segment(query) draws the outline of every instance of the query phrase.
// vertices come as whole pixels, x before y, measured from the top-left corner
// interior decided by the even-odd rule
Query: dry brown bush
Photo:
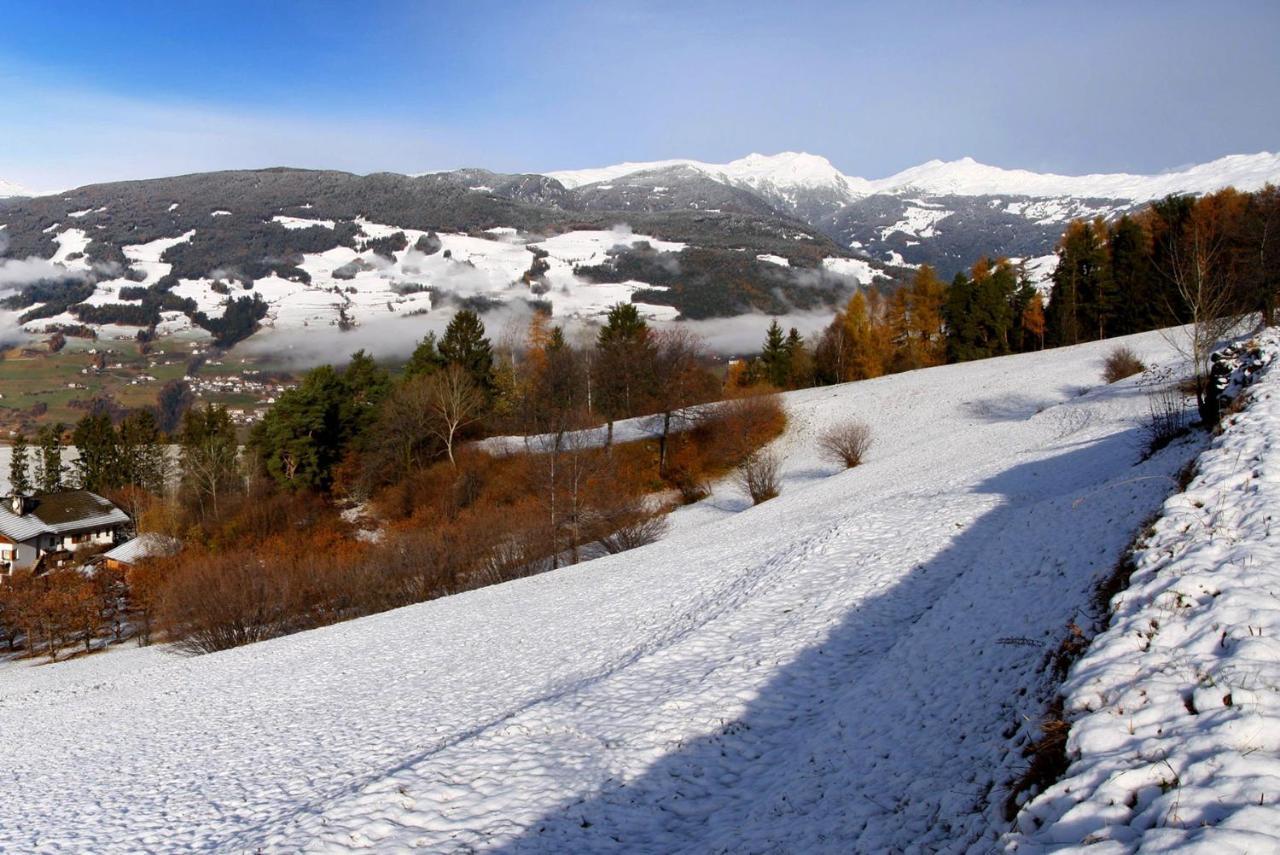
[[[775,497],[780,493],[780,460],[774,452],[762,450],[752,453],[736,467],[736,477],[739,483],[756,505]]]
[[[163,622],[180,650],[194,654],[218,651],[266,639],[281,633],[287,624],[287,589],[281,584],[283,580],[263,566],[261,559],[250,552],[213,554],[185,554],[179,569],[168,578],[162,608]]]
[[[1146,366],[1131,348],[1126,345],[1118,345],[1109,352],[1103,363],[1103,378],[1109,384],[1114,383],[1124,378],[1138,374],[1145,370]]]
[[[871,428],[864,422],[857,420],[852,420],[830,427],[818,437],[819,451],[827,458],[850,468],[860,465],[872,444]]]

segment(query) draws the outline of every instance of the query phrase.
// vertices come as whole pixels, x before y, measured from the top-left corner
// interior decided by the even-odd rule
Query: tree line
[[[110,623],[123,613],[126,633],[148,642],[154,634],[194,651],[208,651],[391,608],[643,545],[662,535],[669,494],[689,502],[705,496],[712,478],[727,473],[782,430],[785,416],[775,398],[734,392],[735,400],[704,408],[722,395],[722,385],[700,341],[685,330],[653,330],[632,304],[619,304],[592,339],[574,342],[542,312],[494,343],[477,313],[461,309],[441,335],[427,334],[402,367],[387,367],[358,351],[343,365],[318,367],[304,374],[245,435],[219,405],[192,406],[189,391],[167,388],[154,412],[92,411],[69,431],[58,425],[43,429],[31,450],[20,437],[14,467],[32,491],[83,486],[127,505],[140,531],[170,536],[184,543],[182,554],[144,559],[113,586],[114,606],[80,583],[97,575],[19,574],[0,594],[0,625],[13,643],[54,655],[72,639],[114,638]],[[653,438],[614,437],[615,421],[651,415]],[[473,442],[494,435],[517,437],[492,453]],[[61,463],[62,441],[76,444],[80,458],[67,467]],[[89,615],[89,601],[99,604],[97,624]]]
[[[767,330],[759,356],[733,364],[731,381],[746,386],[762,382],[783,390],[865,379],[899,371],[1079,343],[1182,324],[1192,325],[1188,349],[1201,412],[1212,406],[1206,391],[1209,375],[1208,356],[1232,321],[1245,313],[1259,313],[1265,324],[1274,322],[1276,293],[1280,288],[1280,191],[1271,185],[1251,194],[1229,188],[1200,198],[1175,194],[1113,221],[1077,219],[1068,224],[1056,248],[1057,262],[1047,300],[1032,282],[1024,264],[984,257],[945,284],[927,264],[917,269],[912,279],[887,293],[876,288],[859,288],[825,328],[808,343],[795,328],[785,333],[775,319]]]

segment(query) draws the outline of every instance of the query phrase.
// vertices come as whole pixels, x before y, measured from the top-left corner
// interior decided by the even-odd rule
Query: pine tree
[[[790,327],[786,342],[786,348],[789,370],[785,388],[794,389],[807,387],[812,383],[813,363],[811,355],[805,345],[804,339],[796,327]]]
[[[31,495],[32,486],[28,472],[29,465],[28,460],[29,449],[25,435],[20,432],[13,438],[9,473],[10,493],[17,496]]]
[[[635,415],[647,404],[652,392],[653,366],[656,350],[650,329],[633,304],[617,303],[608,310],[605,324],[597,334],[597,357],[593,364],[596,406],[607,421],[607,443],[611,445],[614,421]]]
[[[43,426],[37,434],[37,442],[39,453],[36,480],[36,486],[41,493],[55,493],[61,490],[64,471],[62,463],[62,451],[61,436],[65,426],[60,423]]]
[[[473,311],[463,308],[451,320],[439,345],[440,356],[448,363],[459,365],[471,375],[473,381],[488,395],[492,396],[495,386],[492,347],[485,333],[485,328],[478,315]]]
[[[73,441],[79,454],[74,466],[79,488],[94,491],[102,491],[120,486],[118,479],[120,468],[117,453],[117,435],[110,417],[104,413],[85,415],[77,424],[73,434]]]
[[[948,289],[943,311],[947,332],[946,353],[948,362],[961,362],[979,358],[985,355],[980,344],[976,305],[977,291],[973,282],[961,271],[956,275]]]
[[[167,464],[165,450],[156,418],[150,410],[137,410],[128,414],[122,421],[117,432],[118,439],[117,456],[120,467],[119,482],[124,485],[132,485],[154,495],[164,492]]]
[[[1147,330],[1161,325],[1161,319],[1166,317],[1158,302],[1147,236],[1137,221],[1125,214],[1108,230],[1108,244],[1109,268],[1115,303],[1115,315],[1110,334],[1123,335]]]
[[[775,318],[768,329],[763,349],[760,358],[764,379],[776,388],[783,389],[787,387],[790,371],[790,354],[782,329]]]
[[[1068,226],[1057,249],[1058,263],[1053,275],[1053,284],[1047,316],[1049,338],[1054,345],[1068,345],[1095,339],[1101,329],[1104,333],[1110,309],[1106,273],[1106,252],[1095,225],[1083,220],[1074,220]]]
[[[408,378],[430,374],[444,367],[448,363],[439,353],[435,332],[429,332],[416,347],[405,366],[404,377]]]

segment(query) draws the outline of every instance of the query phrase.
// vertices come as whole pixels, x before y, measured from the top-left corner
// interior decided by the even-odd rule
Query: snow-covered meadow
[[[1004,789],[1023,767],[1021,752],[1055,690],[1044,663],[1071,623],[1086,624],[1094,585],[1112,570],[1139,525],[1173,492],[1176,473],[1203,448],[1201,440],[1184,441],[1141,461],[1147,400],[1136,378],[1103,386],[1100,363],[1113,341],[787,394],[791,425],[776,447],[785,457],[782,496],[755,508],[730,484],[719,484],[710,499],[679,511],[667,539],[629,553],[332,627],[191,660],[155,650],[110,653],[59,666],[0,666],[0,765],[16,798],[0,801],[0,849],[19,851],[400,851],[467,852],[989,851],[1002,845]],[[826,427],[857,417],[871,425],[876,443],[863,466],[844,472],[817,455],[816,438]],[[1155,332],[1126,340],[1148,363],[1177,361],[1171,346]]]

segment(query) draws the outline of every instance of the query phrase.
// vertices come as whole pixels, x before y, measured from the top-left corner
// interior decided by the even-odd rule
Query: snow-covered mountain
[[[668,160],[548,173],[597,208],[644,210],[728,210],[726,201],[707,185],[713,184],[752,195],[780,212],[803,221],[851,250],[888,264],[932,263],[948,275],[983,254],[1030,258],[1048,255],[1067,221],[1080,217],[1113,217],[1171,193],[1206,193],[1228,186],[1250,191],[1280,180],[1280,154],[1265,152],[1224,157],[1208,163],[1155,175],[1105,174],[1070,176],[988,166],[967,157],[951,161],[934,160],[875,180],[844,174],[825,158],[805,153],[787,152],[770,156],[755,154],[721,165],[692,160]]]
[[[394,318],[413,324],[433,306],[462,300],[484,307],[537,303],[559,315],[593,318],[618,299],[635,299],[655,317],[707,318],[827,310],[847,297],[847,288],[886,277],[904,279],[910,266],[932,263],[946,279],[984,255],[1031,259],[1042,277],[1051,267],[1053,249],[1070,218],[1114,217],[1171,192],[1203,193],[1229,184],[1246,191],[1280,179],[1280,154],[1237,155],[1167,174],[1062,176],[993,167],[970,160],[933,161],[875,181],[844,174],[823,156],[786,151],[775,155],[754,154],[722,165],[692,160],[653,161],[546,174],[500,174],[478,168],[415,176],[284,169],[224,172],[98,185],[32,198],[6,198],[0,212],[8,258],[44,260],[96,286],[94,293],[70,292],[71,303],[9,305],[30,333],[81,323],[100,326],[122,318],[170,332],[189,327],[197,313],[218,317],[234,280],[269,303],[263,326],[347,329]],[[151,292],[142,307],[123,305],[141,281]],[[0,182],[0,196],[23,189]],[[418,241],[440,253],[420,253]]]
[[[0,198],[21,197],[29,197],[37,194],[16,183],[0,178]]]
[[[570,190],[632,175],[683,166],[726,183],[758,190],[792,194],[815,190],[839,193],[850,201],[877,194],[978,195],[1002,195],[1036,197],[1067,197],[1148,201],[1173,193],[1207,193],[1229,185],[1241,190],[1254,190],[1280,179],[1280,154],[1265,152],[1249,155],[1231,155],[1204,164],[1153,175],[1117,173],[1069,176],[984,165],[967,156],[954,161],[932,160],[881,179],[871,179],[843,174],[824,157],[798,152],[785,152],[775,155],[752,154],[722,165],[683,159],[620,164],[598,168],[547,172]]]

